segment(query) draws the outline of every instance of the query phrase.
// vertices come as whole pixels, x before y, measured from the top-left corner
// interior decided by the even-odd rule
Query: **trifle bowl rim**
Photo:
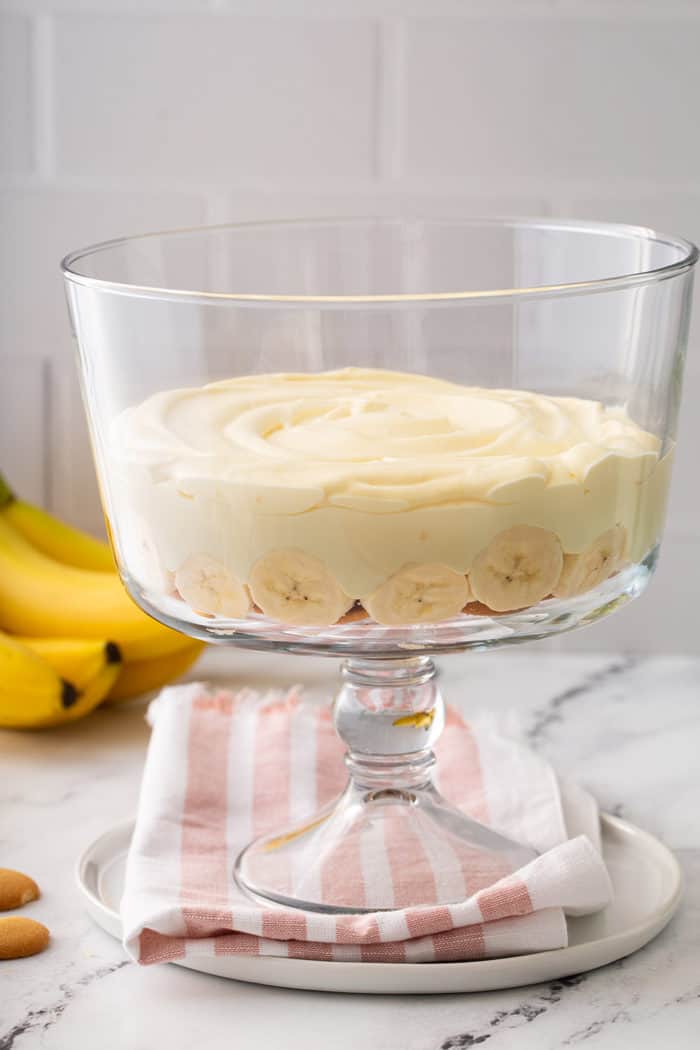
[[[693,269],[700,254],[697,246],[687,239],[663,233],[651,227],[632,224],[547,217],[469,217],[405,215],[387,216],[369,214],[351,217],[336,216],[211,224],[152,231],[103,241],[71,251],[60,262],[65,281],[117,294],[195,301],[230,302],[234,304],[289,307],[345,308],[398,307],[416,305],[437,307],[466,302],[533,299],[601,293],[665,280]],[[139,242],[230,233],[326,227],[351,228],[369,224],[387,226],[456,227],[525,230],[589,234],[633,240],[676,248],[680,258],[663,265],[577,281],[490,289],[434,290],[416,293],[386,292],[375,294],[281,294],[266,292],[237,292],[162,286],[112,280],[80,271],[78,263],[90,257]]]

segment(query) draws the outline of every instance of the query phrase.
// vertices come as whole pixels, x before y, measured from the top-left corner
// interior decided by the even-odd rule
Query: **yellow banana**
[[[162,625],[142,612],[130,598],[116,574],[91,571],[61,564],[38,551],[6,521],[0,513],[0,627],[15,634],[37,637],[62,636],[98,639],[111,638],[118,644],[125,659],[143,660],[180,650],[190,644],[190,639]]]
[[[12,728],[26,728],[43,724],[48,719],[64,717],[78,703],[79,695],[75,685],[60,677],[53,668],[34,652],[8,636],[0,632],[0,725]]]
[[[160,688],[183,674],[196,660],[204,647],[204,643],[195,642],[180,651],[150,660],[132,662],[125,664],[107,698],[107,703],[116,702],[138,696]]]
[[[97,571],[115,572],[115,563],[109,546],[86,533],[63,522],[46,511],[17,498],[0,473],[0,511],[15,529],[21,533],[30,543],[43,553],[64,564]]]
[[[106,664],[116,664],[121,672],[121,655],[118,645],[111,641],[87,639],[15,637],[15,640],[26,646],[42,658],[61,676],[69,680],[80,690],[98,674]]]
[[[121,660],[109,662],[104,662],[102,667],[93,678],[85,682],[83,686],[79,691],[75,703],[64,710],[34,723],[32,727],[43,728],[61,725],[78,720],[94,710],[105,698],[120,673],[121,667]]]

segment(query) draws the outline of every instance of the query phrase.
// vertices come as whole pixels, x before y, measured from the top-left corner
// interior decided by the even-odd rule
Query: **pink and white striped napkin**
[[[494,873],[473,874],[445,856],[429,857],[415,875],[423,890],[448,884],[458,904],[411,907],[412,883],[401,869],[395,845],[387,835],[385,870],[393,881],[395,910],[366,914],[328,915],[257,905],[238,890],[232,877],[233,861],[251,838],[305,818],[342,790],[346,779],[342,745],[333,731],[329,707],[302,701],[299,689],[261,696],[248,690],[215,693],[198,683],[166,689],[152,704],[148,715],[153,726],[121,907],[126,951],[145,965],[192,956],[246,953],[322,960],[416,962],[496,957],[563,947],[568,942],[565,915],[595,912],[611,900],[612,889],[600,851],[598,811],[590,794],[557,778],[547,763],[486,718],[467,724],[453,708],[437,747],[437,785],[443,793],[475,818],[538,850],[540,855],[528,865],[493,882]],[[362,882],[362,858],[345,858],[344,869]]]

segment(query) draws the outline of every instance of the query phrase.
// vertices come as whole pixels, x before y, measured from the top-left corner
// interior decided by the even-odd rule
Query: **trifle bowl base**
[[[238,855],[234,873],[238,885],[255,899],[293,908],[330,913],[367,913],[408,907],[449,905],[491,885],[535,858],[536,851],[473,820],[443,797],[432,782],[436,761],[433,748],[445,724],[445,705],[437,685],[435,665],[427,656],[392,660],[350,658],[342,667],[343,683],[332,712],[336,729],[347,748],[348,785],[338,799],[308,819],[255,840]]]

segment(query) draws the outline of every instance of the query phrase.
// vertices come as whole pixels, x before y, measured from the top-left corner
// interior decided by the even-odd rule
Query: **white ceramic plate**
[[[680,868],[671,852],[653,836],[618,818],[602,815],[602,837],[604,854],[615,892],[613,903],[596,915],[568,920],[569,944],[567,948],[492,960],[422,964],[398,963],[330,962],[268,957],[236,956],[180,960],[177,965],[236,980],[286,987],[339,992],[424,994],[481,991],[505,988],[551,980],[599,967],[632,953],[654,938],[670,920],[680,902],[682,887]],[[77,862],[77,880],[91,917],[109,933],[121,940],[119,904],[123,888],[126,856],[133,828],[133,820],[116,825],[91,844]]]

